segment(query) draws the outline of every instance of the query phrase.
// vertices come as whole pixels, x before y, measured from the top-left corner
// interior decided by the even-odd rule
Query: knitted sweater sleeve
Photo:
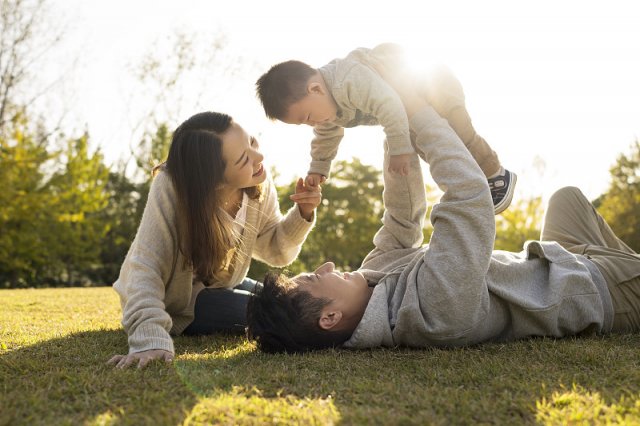
[[[130,354],[153,349],[161,349],[174,352],[173,342],[169,334],[173,321],[165,309],[165,283],[169,282],[174,266],[177,249],[177,237],[175,223],[175,208],[172,183],[169,176],[162,171],[153,181],[140,225],[135,238],[121,268],[120,275],[113,287],[120,296],[123,314],[122,321],[123,326],[128,335]]]
[[[272,182],[268,179],[262,212],[263,216],[260,221],[260,226],[252,255],[256,259],[273,266],[279,267],[286,266],[296,259],[308,234],[315,224],[315,215],[310,223],[301,216],[296,204],[285,215],[281,214],[276,189]]]

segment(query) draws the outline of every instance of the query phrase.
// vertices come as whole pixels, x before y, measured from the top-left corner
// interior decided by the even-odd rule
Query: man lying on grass
[[[528,242],[521,254],[493,250],[495,227],[492,201],[485,177],[458,137],[430,106],[402,87],[398,78],[394,86],[403,99],[415,137],[414,150],[429,164],[432,176],[444,194],[431,213],[433,233],[429,244],[421,247],[423,222],[426,211],[424,186],[417,156],[413,157],[409,176],[392,175],[387,171],[388,158],[385,154],[383,225],[374,238],[375,247],[363,261],[361,269],[352,273],[338,273],[329,261],[315,271],[290,278],[274,275],[265,278],[264,289],[249,301],[247,334],[261,350],[268,352],[301,352],[331,347],[366,348],[379,346],[438,347],[455,347],[490,341],[502,342],[534,336],[559,337],[586,334],[635,331],[640,330],[640,256],[618,239],[603,219],[577,188],[565,188],[552,195],[547,209],[540,241]]]

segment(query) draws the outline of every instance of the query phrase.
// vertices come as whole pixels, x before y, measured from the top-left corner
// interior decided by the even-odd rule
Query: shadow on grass
[[[212,423],[235,424],[290,423],[303,424],[362,423],[395,424],[534,423],[536,414],[536,404],[576,385],[588,392],[598,392],[606,405],[626,397],[632,405],[640,396],[640,371],[638,364],[639,335],[559,340],[539,339],[453,350],[387,350],[357,351],[335,350],[302,355],[268,355],[259,353],[241,337],[176,337],[177,358],[172,366],[152,365],[144,370],[116,370],[104,364],[114,353],[126,351],[126,339],[121,329],[78,333],[8,352],[0,356],[0,424],[151,424]]]
[[[190,412],[197,398],[186,387],[174,369],[159,365],[153,365],[144,370],[116,370],[104,363],[117,351],[126,353],[126,338],[121,330],[106,330],[81,332],[8,352],[0,356],[0,390],[2,394],[0,405],[0,424],[108,424],[115,423],[144,424],[180,424]]]

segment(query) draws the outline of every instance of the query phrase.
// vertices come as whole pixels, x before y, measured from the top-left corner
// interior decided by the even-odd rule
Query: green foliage
[[[166,159],[171,137],[166,125],[159,126],[155,133],[143,138],[135,161],[145,176],[139,184],[126,177],[124,164],[117,171],[111,171],[105,166],[101,151],[90,152],[88,135],[64,141],[64,148],[55,152],[47,148],[51,141],[21,115],[17,115],[10,123],[3,127],[0,139],[0,185],[5,189],[0,192],[0,287],[22,287],[31,286],[109,284],[115,281],[122,263],[136,232],[148,196],[152,166]]]
[[[500,215],[496,217],[496,234],[495,249],[517,252],[522,251],[525,240],[539,240],[544,211],[543,213],[542,201],[540,197],[520,200],[513,202],[511,206]]]
[[[142,194],[148,194],[148,183],[139,184],[133,183],[126,175],[123,169],[116,171],[111,171],[106,182],[105,191],[108,197],[108,204],[98,214],[102,222],[108,225],[107,231],[100,243],[101,248],[98,265],[87,272],[89,278],[93,283],[112,284],[117,278],[123,261],[136,233],[145,204],[146,198],[142,200]]]
[[[124,164],[111,172],[105,165],[100,151],[90,152],[88,135],[65,141],[63,149],[54,152],[47,146],[51,144],[40,128],[18,114],[2,128],[0,139],[0,184],[4,189],[0,194],[0,288],[50,285],[107,284],[114,282],[137,229],[150,187],[152,168],[166,158],[171,141],[171,133],[165,123],[142,138],[134,157],[139,178],[137,182],[126,176]],[[381,224],[382,208],[381,171],[354,160],[336,162],[332,178],[323,187],[323,204],[318,208],[316,226],[303,246],[300,256],[288,269],[293,273],[313,269],[326,261],[333,261],[342,270],[355,270],[372,247],[372,239]],[[616,165],[611,169],[612,179],[610,190],[596,201],[600,211],[618,235],[638,251],[640,246],[640,145],[637,140],[630,155],[620,155]],[[496,249],[520,251],[525,240],[538,238],[543,214],[540,197],[516,202],[497,219]],[[288,196],[294,191],[295,183],[278,188],[282,211],[287,210],[293,205]],[[249,273],[252,278],[261,279],[268,266],[254,261]],[[429,210],[439,200],[440,191],[427,189]],[[429,239],[432,229],[426,220],[425,243]]]
[[[57,282],[69,285],[83,284],[86,279],[86,272],[97,266],[102,248],[101,241],[108,230],[109,224],[103,221],[100,214],[107,204],[108,198],[105,188],[109,173],[103,162],[102,154],[98,151],[90,154],[88,144],[88,134],[76,139],[68,140],[65,149],[61,154],[62,168],[53,175],[46,185],[47,191],[52,198],[53,216],[48,231],[43,236],[50,250],[49,274],[55,278]]]
[[[97,267],[91,270],[89,277],[93,282],[111,284],[117,279],[121,265],[134,238],[145,207],[152,179],[152,172],[155,167],[166,160],[171,143],[172,133],[169,129],[167,124],[161,123],[155,131],[147,134],[142,138],[134,155],[134,159],[137,167],[136,174],[139,178],[139,182],[131,179],[126,175],[126,168],[122,165],[117,171],[110,171],[105,188],[108,198],[108,204],[100,213],[101,220],[108,225],[108,230],[101,242],[100,262]]]
[[[629,154],[619,154],[615,165],[610,169],[611,181],[608,191],[599,197],[595,203],[600,213],[609,224],[615,233],[636,252],[640,252],[640,141],[636,140],[632,145]]]
[[[382,191],[381,172],[374,167],[363,164],[355,158],[350,161],[339,161],[334,164],[331,178],[322,186],[323,202],[317,210],[317,218],[315,227],[308,237],[297,260],[287,268],[292,274],[307,270],[312,270],[326,261],[333,261],[340,270],[348,271],[357,269],[366,255],[373,247],[373,236],[380,226],[382,213]],[[295,192],[295,181],[288,186],[279,188],[279,196],[282,210],[286,211],[293,205],[288,196]],[[249,275],[257,279],[261,279],[268,267],[257,262],[253,262]]]
[[[167,123],[162,123],[152,132],[144,135],[139,144],[138,150],[134,155],[138,169],[144,176],[149,176],[154,167],[165,161],[168,155],[172,137],[172,133],[169,129]]]
[[[502,213],[496,217],[496,238],[494,248],[497,250],[503,250],[517,252],[521,251],[526,240],[538,240],[540,236],[540,232],[544,213],[540,196],[528,199],[514,201],[510,207]],[[428,206],[427,217],[428,218],[434,205],[438,202],[442,192],[437,188],[431,188],[427,187],[427,202]],[[424,234],[424,241],[428,242],[433,230],[432,224],[427,220],[425,225]]]
[[[29,128],[23,116],[16,116],[4,129],[0,137],[0,209],[0,287],[12,286],[21,287],[44,278],[41,273],[47,265],[49,248],[42,236],[51,220],[52,201],[43,183],[45,179],[45,165],[54,156],[47,151],[44,143]]]
[[[87,135],[74,139],[67,140],[64,150],[52,152],[46,148],[46,140],[40,137],[38,132],[30,129],[29,123],[18,115],[11,123],[11,132],[3,132],[6,136],[0,137],[0,184],[4,189],[0,194],[0,286],[16,287],[63,284],[72,285],[87,283],[87,273],[99,263],[99,255],[102,249],[100,242],[110,225],[100,218],[100,212],[107,206],[107,196],[104,190],[108,173],[99,151],[89,153]]]

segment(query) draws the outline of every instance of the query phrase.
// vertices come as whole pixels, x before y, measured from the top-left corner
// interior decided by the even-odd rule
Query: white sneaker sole
[[[500,203],[494,206],[494,214],[497,215],[501,213],[509,207],[511,203],[515,191],[515,187],[517,180],[517,176],[514,172],[510,172],[510,182],[509,187],[507,193]]]

